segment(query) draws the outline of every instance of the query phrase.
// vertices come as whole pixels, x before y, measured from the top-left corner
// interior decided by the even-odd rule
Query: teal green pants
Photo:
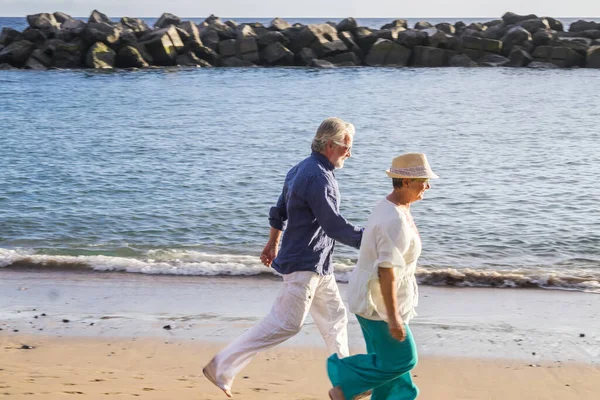
[[[368,354],[359,354],[341,359],[335,354],[328,359],[327,366],[329,377],[334,387],[339,386],[343,392],[346,400],[351,400],[356,396],[372,389],[372,400],[412,400],[417,398],[419,391],[412,380],[410,371],[416,366],[418,360],[416,346],[411,332],[407,324],[405,325],[407,336],[405,341],[401,342],[395,339],[390,335],[388,325],[385,321],[375,321],[366,319],[357,315],[365,340]]]

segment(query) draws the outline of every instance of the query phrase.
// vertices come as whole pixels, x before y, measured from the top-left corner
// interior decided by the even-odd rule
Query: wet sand
[[[15,398],[63,399],[70,395],[91,399],[143,397],[149,399],[215,399],[226,398],[201,375],[201,368],[219,348],[260,319],[269,309],[279,286],[277,279],[146,276],[137,274],[41,272],[0,270],[0,396]],[[596,399],[600,389],[600,336],[598,295],[591,294],[535,290],[438,288],[422,286],[419,316],[411,325],[422,357],[414,374],[423,399]],[[302,332],[284,345],[259,355],[237,379],[234,386],[236,397],[246,399],[325,399],[329,383],[325,374],[326,351],[315,325],[309,319]],[[356,321],[351,317],[350,341],[353,352],[363,352],[364,348]]]

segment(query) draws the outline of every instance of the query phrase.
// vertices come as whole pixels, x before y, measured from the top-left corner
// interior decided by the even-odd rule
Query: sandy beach
[[[200,369],[219,348],[260,319],[268,309],[279,287],[278,279],[190,278],[103,273],[67,273],[63,271],[38,272],[5,269],[0,272],[0,396],[8,398],[64,399],[70,397],[93,399],[141,397],[149,399],[219,399],[225,396],[204,378]],[[420,351],[420,363],[413,372],[423,399],[579,399],[597,399],[600,388],[598,354],[600,347],[597,294],[534,290],[478,289],[452,289],[423,286],[419,315],[412,326]],[[326,399],[329,384],[325,371],[326,352],[315,326],[309,319],[302,332],[286,344],[259,355],[238,377],[234,386],[234,397],[244,399]],[[352,352],[365,351],[356,321],[352,318],[349,327]]]

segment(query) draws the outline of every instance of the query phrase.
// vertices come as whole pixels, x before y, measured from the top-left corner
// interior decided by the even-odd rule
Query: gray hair
[[[355,131],[354,125],[350,123],[346,122],[339,118],[333,117],[324,120],[319,127],[313,139],[311,147],[312,151],[319,152],[323,151],[329,141],[343,142],[346,136],[353,138]]]

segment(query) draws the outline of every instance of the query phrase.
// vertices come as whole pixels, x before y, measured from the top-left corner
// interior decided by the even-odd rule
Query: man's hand
[[[278,254],[279,244],[280,243],[276,242],[269,241],[264,248],[261,254],[260,259],[263,264],[268,267],[270,267],[273,261],[277,255]]]
[[[388,325],[389,325],[390,335],[397,340],[401,342],[403,342],[406,338],[406,331],[403,322],[397,317],[391,319]]]

